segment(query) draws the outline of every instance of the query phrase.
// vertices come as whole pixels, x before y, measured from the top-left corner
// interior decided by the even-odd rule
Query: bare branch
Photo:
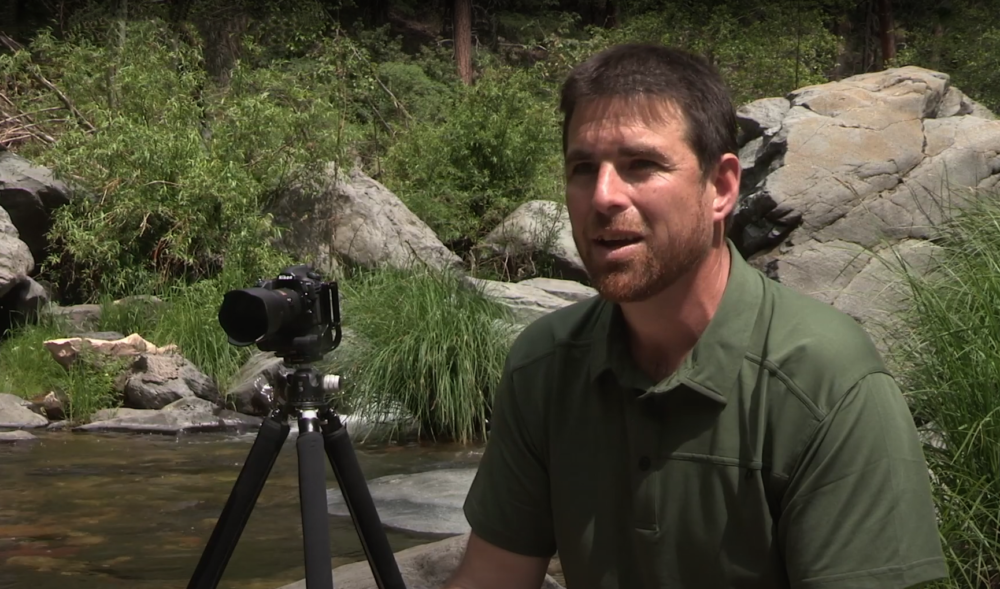
[[[34,78],[55,94],[66,107],[77,119],[80,124],[93,133],[97,130],[76,107],[68,97],[64,94],[51,82],[44,77],[37,69],[37,67],[32,67],[30,72]],[[12,51],[16,52],[20,49],[20,45],[0,31],[0,42]]]

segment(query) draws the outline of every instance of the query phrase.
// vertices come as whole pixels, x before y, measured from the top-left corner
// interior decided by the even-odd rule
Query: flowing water
[[[34,442],[0,445],[0,589],[94,589],[98,588],[161,589],[186,587],[254,439],[254,435],[199,434],[179,437],[59,432],[32,432],[40,438]],[[295,436],[288,437],[219,585],[220,589],[274,589],[304,577]],[[415,444],[394,446],[354,447],[366,478],[478,464],[482,448]],[[329,517],[332,567],[366,558],[350,518]],[[393,551],[436,540],[386,531]],[[337,485],[327,461],[328,489]]]

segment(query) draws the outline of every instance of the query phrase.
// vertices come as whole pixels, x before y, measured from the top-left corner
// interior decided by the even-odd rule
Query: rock
[[[272,397],[261,393],[262,387],[267,386],[274,387],[276,377],[282,366],[282,359],[271,352],[256,352],[240,369],[231,379],[231,383],[226,393],[226,406],[231,408],[240,413],[250,415],[267,416],[274,407]]]
[[[60,421],[66,419],[66,408],[69,403],[69,397],[63,392],[50,391],[31,400],[34,410],[48,419],[52,421]]]
[[[141,353],[133,362],[126,373],[120,378],[120,390],[124,396],[125,407],[137,409],[160,409],[176,401],[189,397],[196,397],[207,401],[215,405],[221,405],[221,395],[213,380],[180,355],[173,353]]]
[[[740,106],[736,112],[738,125],[740,130],[739,143],[743,145],[754,139],[762,137],[765,133],[777,130],[781,125],[791,106],[788,99],[781,97],[775,97],[756,100]]]
[[[102,309],[101,305],[95,304],[80,304],[67,306],[50,305],[44,309],[43,314],[51,315],[67,323],[70,329],[80,332],[86,332],[95,329],[99,324],[102,313]]]
[[[381,522],[385,527],[419,535],[438,536],[458,535],[468,532],[470,528],[462,510],[462,506],[476,472],[475,468],[435,470],[421,473],[384,476],[368,481],[368,488],[377,509]],[[331,489],[327,491],[328,511],[331,515],[350,517],[349,511],[340,489]]]
[[[122,408],[101,410],[92,415],[90,423],[72,428],[77,431],[91,431],[170,434],[216,432],[246,432],[258,428],[261,422],[260,418],[241,415],[234,412],[219,409],[211,402],[196,398],[182,398],[158,410]]]
[[[743,150],[745,175],[741,188],[741,199],[730,235],[742,253],[772,278],[829,303],[855,317],[872,334],[883,353],[893,346],[889,336],[899,328],[889,318],[906,303],[898,287],[885,288],[877,280],[892,279],[897,256],[921,261],[913,268],[924,268],[937,225],[963,209],[981,190],[1000,185],[1000,121],[974,114],[974,105],[941,73],[915,67],[905,67],[859,75],[836,82],[804,87],[787,96],[742,108]]]
[[[574,241],[568,213],[565,204],[554,201],[536,200],[523,203],[497,227],[485,237],[480,247],[497,254],[516,256],[544,253],[552,256],[555,267],[552,272],[554,277],[571,280],[586,281],[588,276]]]
[[[542,290],[550,294],[566,300],[575,302],[585,300],[598,295],[597,291],[593,288],[574,281],[541,277],[537,277],[520,281],[517,284]]]
[[[52,226],[52,218],[54,211],[70,202],[70,189],[61,181],[56,179],[52,171],[46,168],[33,165],[29,161],[10,152],[0,152],[0,207],[6,210],[29,250],[34,261],[40,262],[48,256],[48,246],[47,235]],[[36,269],[33,262],[32,272]]]
[[[20,239],[20,234],[12,223],[9,215],[4,209],[0,207],[0,297],[4,297],[8,292],[27,278],[34,268],[34,259],[30,250],[26,243]]]
[[[137,334],[133,333],[126,337],[114,340],[80,337],[63,338],[45,341],[43,345],[57,362],[67,369],[78,359],[81,354],[92,352],[97,355],[112,358],[121,358],[146,354],[164,354],[176,351],[176,345],[170,344],[166,346],[159,347],[144,339]]]
[[[459,564],[468,540],[468,534],[463,534],[434,542],[405,549],[395,554],[395,559],[404,583],[407,589],[441,589]],[[378,585],[375,581],[368,560],[363,560],[332,569],[334,585],[337,589],[377,589]],[[542,582],[541,589],[563,589],[548,573]],[[306,581],[302,580],[291,584],[285,585],[279,589],[306,589]]]
[[[368,268],[383,265],[404,269],[424,265],[437,269],[461,269],[461,260],[441,243],[431,229],[405,206],[401,200],[381,184],[355,169],[345,175],[331,163],[325,171],[325,176],[318,185],[296,188],[279,197],[271,212],[277,225],[287,228],[279,244],[303,263],[310,264],[327,277],[337,276],[339,269],[338,261],[343,260],[350,264]]]
[[[37,440],[37,437],[27,431],[19,430],[11,431],[0,432],[0,443],[13,443],[31,441]]]
[[[11,394],[5,393],[0,393],[0,428],[12,428],[23,429],[45,427],[49,423],[48,419],[32,410],[30,402]]]
[[[484,295],[493,299],[508,307],[512,311],[516,321],[522,324],[527,324],[544,315],[570,304],[572,301],[554,295],[540,288],[520,283],[513,283],[501,282],[470,277],[464,277],[464,281]]]

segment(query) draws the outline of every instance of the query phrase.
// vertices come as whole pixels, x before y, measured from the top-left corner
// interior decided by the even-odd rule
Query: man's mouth
[[[642,240],[641,236],[629,235],[623,235],[621,236],[607,236],[595,238],[595,241],[599,246],[611,249],[618,248],[638,243]]]

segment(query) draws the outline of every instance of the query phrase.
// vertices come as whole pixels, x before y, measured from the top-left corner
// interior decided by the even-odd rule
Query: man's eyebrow
[[[671,159],[667,154],[653,147],[644,145],[638,145],[636,146],[624,146],[618,149],[618,154],[625,157],[638,158],[642,158],[670,163]]]
[[[673,160],[664,152],[651,146],[645,145],[634,145],[632,146],[623,146],[618,149],[618,155],[624,157],[649,159],[670,164]],[[571,148],[567,153],[565,157],[566,164],[571,164],[580,161],[590,160],[594,157],[591,151],[581,148]]]

